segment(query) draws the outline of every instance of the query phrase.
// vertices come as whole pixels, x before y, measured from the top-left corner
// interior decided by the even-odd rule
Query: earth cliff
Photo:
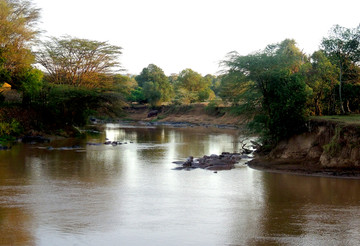
[[[307,131],[282,141],[266,156],[260,156],[251,162],[249,166],[254,168],[275,171],[282,171],[316,175],[324,175],[352,177],[360,176],[360,125],[356,124],[348,124],[323,120],[310,120],[307,125]]]

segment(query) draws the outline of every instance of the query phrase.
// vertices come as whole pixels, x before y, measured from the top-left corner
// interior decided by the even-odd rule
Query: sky
[[[299,48],[308,55],[319,49],[322,38],[329,35],[329,30],[336,24],[349,28],[356,28],[360,23],[360,0],[354,0],[245,0],[91,0],[32,0],[34,4],[41,9],[41,22],[39,26],[44,32],[42,37],[53,36],[57,37],[68,35],[74,37],[107,42],[123,48],[120,61],[127,74],[138,74],[150,64],[154,64],[161,68],[167,75],[180,72],[184,69],[189,68],[203,75],[210,74],[218,74],[221,69],[219,62],[225,59],[227,54],[232,51],[236,51],[241,55],[247,55],[253,52],[264,49],[268,44],[278,43],[287,38],[295,39]]]

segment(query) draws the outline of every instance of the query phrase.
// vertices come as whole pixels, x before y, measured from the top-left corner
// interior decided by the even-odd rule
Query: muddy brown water
[[[358,245],[360,241],[360,180],[354,180],[267,173],[250,169],[241,162],[234,170],[214,172],[200,169],[175,171],[173,161],[181,160],[191,155],[198,157],[208,154],[219,154],[224,151],[232,152],[239,151],[243,137],[239,130],[159,127],[154,128],[113,125],[108,124],[102,134],[79,140],[58,140],[45,145],[33,144],[18,144],[10,151],[0,151],[0,245],[192,245]],[[115,146],[101,144],[106,138],[128,143]],[[82,149],[68,150],[62,147],[80,145]]]

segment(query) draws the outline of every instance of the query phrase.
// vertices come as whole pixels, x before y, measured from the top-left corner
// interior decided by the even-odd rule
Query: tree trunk
[[[350,101],[348,100],[347,99],[346,104],[348,113],[351,113],[350,106],[349,105]]]
[[[342,72],[343,74],[342,64],[340,60],[340,72],[339,83],[340,81],[339,88],[339,95],[340,107],[342,114],[345,114],[344,105],[343,107],[342,92]]]

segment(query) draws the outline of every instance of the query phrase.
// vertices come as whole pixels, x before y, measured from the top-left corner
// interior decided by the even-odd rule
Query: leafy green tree
[[[148,67],[144,68],[141,73],[137,76],[135,78],[138,84],[143,90],[143,94],[145,98],[151,105],[155,106],[160,105],[165,102],[169,102],[173,96],[173,88],[169,82],[168,78],[164,73],[162,69],[153,64],[149,64]]]
[[[138,87],[133,90],[132,90],[130,94],[127,98],[127,101],[132,102],[142,103],[141,104],[148,102],[147,101],[144,94],[143,89],[142,87]]]
[[[304,73],[306,77],[306,82],[308,86],[311,90],[311,95],[309,98],[309,106],[311,113],[315,115],[330,114],[335,114],[335,89],[338,82],[337,78],[338,70],[336,66],[332,64],[322,51],[315,51],[311,57],[311,61],[307,63],[304,67]]]
[[[168,78],[171,85],[174,85],[175,84],[177,80],[179,75],[175,73],[174,73],[172,74],[168,77]]]
[[[210,89],[215,93],[216,97],[217,96],[219,95],[221,83],[221,79],[220,78],[216,76],[211,74],[208,74],[203,78],[208,79],[211,81]]]
[[[223,62],[227,68],[228,72],[225,76],[228,81],[225,81],[234,88],[237,85],[240,91],[238,97],[235,101],[240,102],[248,92],[258,96],[257,101],[261,102],[260,108],[254,108],[259,110],[252,124],[255,128],[260,129],[264,138],[264,144],[268,144],[272,146],[280,140],[289,136],[300,130],[304,126],[305,118],[305,109],[307,97],[305,78],[300,72],[302,66],[306,57],[295,45],[295,41],[286,39],[280,43],[267,46],[265,50],[246,56],[241,56],[235,53],[230,54],[229,59]],[[230,79],[235,79],[230,83]]]
[[[181,71],[176,81],[175,86],[176,92],[180,100],[182,100],[187,103],[199,102],[214,98],[215,96],[214,92],[210,88],[212,81],[210,77],[203,77],[198,73],[190,69],[186,69]]]
[[[347,68],[351,67],[360,61],[360,25],[356,28],[352,29],[339,26],[340,25],[336,25],[331,29],[329,37],[323,39],[321,45],[321,46],[326,55],[330,58],[332,62],[338,66],[339,70],[339,97],[341,112],[345,114],[345,109],[344,109],[342,89],[344,81],[344,76],[347,72]]]
[[[132,91],[138,86],[136,81],[134,77],[118,74],[117,74],[113,76],[113,90],[117,92],[118,92],[126,97],[129,97]]]
[[[120,69],[120,65],[118,58],[121,53],[121,47],[108,44],[107,42],[102,42],[93,40],[74,38],[67,36],[60,38],[53,37],[50,41],[42,42],[41,47],[37,53],[37,60],[46,70],[48,74],[48,80],[53,83],[58,84],[66,84],[74,86],[84,86],[90,88],[96,88],[109,86],[112,82],[111,75],[116,71]]]
[[[151,105],[155,106],[159,106],[161,103],[162,102],[161,97],[162,97],[161,90],[158,83],[149,81],[150,82],[145,82],[144,86],[143,87],[144,96]]]

